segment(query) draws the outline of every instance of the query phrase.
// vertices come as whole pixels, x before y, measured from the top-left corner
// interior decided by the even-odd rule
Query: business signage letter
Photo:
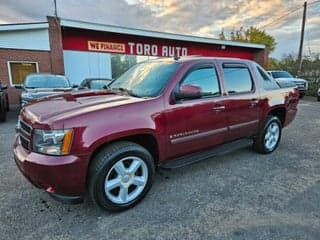
[[[188,49],[185,47],[169,45],[153,44],[140,43],[130,42],[124,43],[106,42],[92,41],[88,41],[88,51],[94,51],[114,53],[120,53],[133,55],[154,56],[167,57],[184,56],[188,56]]]
[[[125,44],[119,43],[107,42],[89,41],[88,42],[88,50],[91,51],[111,52],[116,53],[125,53]]]

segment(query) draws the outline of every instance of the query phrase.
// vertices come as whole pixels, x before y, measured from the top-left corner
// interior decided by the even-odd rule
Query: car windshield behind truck
[[[70,86],[70,84],[66,77],[62,76],[39,75],[38,75],[31,75],[27,77],[24,83],[24,87],[27,88],[69,88]]]
[[[178,63],[174,62],[151,62],[145,63],[138,64],[131,68],[112,83],[109,85],[109,89],[114,90],[122,90],[127,92],[134,96],[141,97],[154,97],[159,95],[164,88],[166,84],[172,76],[178,67]]]
[[[273,78],[293,78],[293,76],[289,73],[285,71],[273,71],[275,72],[271,72]]]

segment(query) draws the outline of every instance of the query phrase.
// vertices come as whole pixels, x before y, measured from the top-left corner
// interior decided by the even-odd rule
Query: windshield
[[[66,77],[62,76],[39,75],[38,75],[32,75],[27,77],[24,83],[24,87],[27,88],[66,88],[70,87],[70,84]]]
[[[90,88],[93,89],[102,89],[106,86],[112,81],[110,80],[91,80],[90,83]]]
[[[293,76],[289,73],[285,71],[274,71],[276,72],[271,72],[271,73],[274,79],[275,78],[293,78]]]
[[[143,63],[135,65],[122,75],[119,78],[109,85],[109,89],[125,91],[130,94],[134,96],[141,97],[154,97],[159,95],[171,77],[178,67],[178,63],[166,62],[150,62],[148,63]]]

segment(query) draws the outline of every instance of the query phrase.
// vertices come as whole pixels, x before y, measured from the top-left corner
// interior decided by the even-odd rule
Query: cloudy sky
[[[279,58],[285,54],[291,53],[296,54],[298,50],[303,6],[304,1],[298,0],[225,0],[219,1],[207,0],[96,0],[57,0],[58,16],[62,18],[137,28],[191,35],[217,38],[223,28],[226,32],[243,27],[255,26],[274,36],[278,44],[272,56]],[[27,22],[45,21],[47,15],[54,15],[54,0],[0,0],[0,24]],[[320,53],[320,0],[310,0],[308,3],[307,20],[304,49],[305,55]]]

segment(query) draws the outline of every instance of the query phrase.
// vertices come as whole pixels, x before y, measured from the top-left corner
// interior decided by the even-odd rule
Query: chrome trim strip
[[[247,122],[237,124],[231,125],[229,127],[230,130],[234,130],[245,126],[252,125],[259,122],[257,121],[259,120],[255,120]]]
[[[177,144],[186,142],[194,140],[201,138],[210,136],[225,132],[228,130],[227,127],[225,127],[223,128],[215,129],[210,131],[198,133],[198,134],[191,135],[178,138],[170,140],[171,144]]]

